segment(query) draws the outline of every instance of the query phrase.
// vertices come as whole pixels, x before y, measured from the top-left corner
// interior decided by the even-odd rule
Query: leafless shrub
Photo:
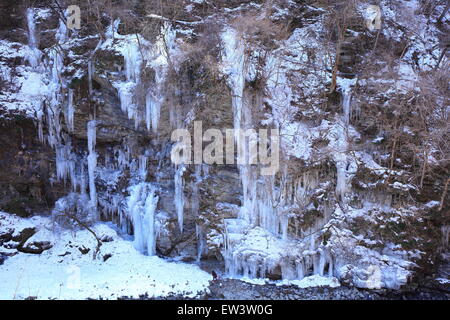
[[[81,228],[86,230],[93,235],[96,240],[97,244],[96,248],[93,253],[93,258],[95,259],[102,245],[101,239],[97,235],[91,227],[95,220],[95,214],[94,212],[95,208],[91,205],[87,196],[75,193],[72,193],[67,196],[60,199],[56,202],[55,207],[52,213],[52,218],[58,227],[73,229]]]
[[[268,15],[263,13],[253,11],[249,11],[239,16],[232,21],[232,25],[245,40],[255,46],[258,44],[272,49],[275,45],[275,41],[285,39],[289,35],[287,26],[277,24],[270,20]]]

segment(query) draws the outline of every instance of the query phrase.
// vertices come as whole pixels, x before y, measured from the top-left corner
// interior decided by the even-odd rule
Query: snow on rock
[[[39,72],[35,72],[32,67],[21,65],[14,68],[9,61],[16,59],[25,59],[33,55],[32,49],[19,43],[14,43],[3,40],[0,40],[0,52],[2,52],[0,59],[0,66],[2,70],[1,78],[8,83],[0,93],[0,108],[9,111],[17,111],[22,112],[31,117],[35,117],[40,111],[40,106],[34,103],[49,92],[48,84]]]
[[[11,215],[7,213],[1,212],[0,213],[0,234],[2,234],[11,233],[13,237],[17,236],[25,229],[29,228],[33,228],[36,226],[30,220],[22,219],[14,215]]]
[[[314,275],[312,276],[306,277],[301,280],[284,280],[276,284],[279,285],[292,285],[296,286],[300,288],[315,287],[322,287],[326,286],[328,287],[335,288],[340,286],[339,280],[337,278],[333,277],[326,277],[318,275]]]

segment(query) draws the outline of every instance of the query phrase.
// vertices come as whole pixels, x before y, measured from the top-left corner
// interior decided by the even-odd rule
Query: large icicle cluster
[[[73,191],[70,195],[59,200],[55,209],[55,213],[70,211],[81,213],[89,212],[90,216],[97,220],[102,217],[115,219],[125,232],[133,232],[135,237],[135,247],[143,253],[152,255],[156,253],[157,224],[155,224],[155,215],[158,199],[156,187],[145,182],[147,174],[148,156],[146,152],[135,159],[125,138],[122,146],[116,146],[109,155],[105,154],[105,166],[99,166],[96,148],[96,132],[99,121],[95,119],[95,114],[90,115],[91,120],[87,122],[87,154],[74,153],[70,135],[75,129],[75,91],[68,87],[63,75],[65,50],[68,49],[69,31],[61,18],[55,36],[58,45],[46,51],[49,61],[43,61],[44,54],[38,49],[38,42],[36,34],[35,9],[31,8],[27,11],[29,46],[30,53],[28,60],[32,70],[32,80],[42,85],[35,92],[35,107],[38,121],[39,137],[42,142],[46,141],[56,152],[56,177],[58,181],[70,182]],[[112,83],[117,88],[122,111],[135,123],[137,129],[143,122],[148,130],[157,133],[161,107],[164,101],[164,84],[170,61],[170,54],[175,48],[175,34],[168,23],[164,24],[155,43],[151,44],[139,35],[122,36],[117,31],[120,21],[116,20],[108,30],[106,41],[100,41],[87,63],[88,87],[89,93],[94,96],[93,79],[95,75],[95,52],[101,48],[114,49],[124,56],[124,81]],[[122,193],[97,194],[97,178],[107,185],[114,182],[108,180],[124,170],[130,170],[131,176],[127,199]],[[183,227],[184,200],[182,170],[175,178],[177,211],[181,231]],[[155,83],[142,83],[141,72],[146,66],[155,70]],[[138,86],[143,86],[145,94],[145,106],[138,105],[137,90]],[[89,203],[86,203],[87,190],[89,190]]]
[[[38,49],[38,45],[36,35],[36,28],[34,14],[34,9],[32,8],[28,8],[26,12],[27,21],[28,29],[28,42],[30,50],[30,54],[29,55],[28,60],[30,64],[33,68],[37,68],[40,63],[42,52]]]
[[[88,143],[88,148],[89,154],[87,159],[88,161],[88,171],[89,181],[90,199],[93,206],[96,207],[97,205],[97,195],[95,183],[95,172],[97,165],[97,155],[95,151],[96,139],[96,120],[92,120],[87,123]]]
[[[223,33],[222,38],[224,45],[224,51],[223,58],[225,66],[224,74],[228,74],[228,81],[232,94],[232,103],[234,124],[234,128],[238,129],[242,127],[242,116],[244,88],[246,78],[245,55],[245,43],[237,31],[231,28],[229,28]]]
[[[174,202],[176,210],[179,227],[180,231],[183,232],[184,212],[184,184],[183,173],[184,173],[186,169],[184,166],[180,166],[176,171],[174,179],[175,187],[175,191]]]
[[[288,231],[291,212],[306,211],[306,207],[310,202],[311,192],[319,186],[318,171],[310,170],[293,179],[287,172],[286,166],[278,176],[266,177],[259,176],[255,166],[239,165],[240,178],[243,190],[242,205],[237,219],[227,219],[225,223],[226,233],[223,253],[227,271],[231,276],[266,277],[270,274],[279,274],[284,279],[301,279],[312,274],[334,276],[334,260],[329,246],[323,244],[320,237],[334,210],[332,205],[325,209],[321,217],[317,217],[309,227]],[[224,43],[223,48],[224,73],[228,75],[228,82],[232,95],[232,102],[235,128],[251,128],[255,125],[251,116],[253,107],[250,99],[246,99],[245,81],[252,81],[251,57],[246,57],[245,39],[232,29],[227,29],[223,34],[222,39]],[[337,182],[336,193],[344,198],[348,187],[346,151],[346,131],[334,129],[333,136],[336,151]],[[281,71],[271,73],[269,80],[269,91],[272,95],[271,102],[282,105],[290,105],[290,92],[285,73]],[[269,57],[268,68],[279,63],[276,57]],[[293,231],[297,236],[291,235]]]
[[[174,50],[175,40],[175,33],[171,28],[169,23],[164,23],[160,34],[154,43],[150,43],[140,35],[122,35],[117,32],[121,20],[116,20],[108,29],[106,34],[107,38],[99,47],[105,50],[112,50],[120,53],[124,57],[123,79],[112,83],[117,90],[122,111],[130,120],[134,120],[136,130],[141,128],[143,122],[148,130],[156,135],[159,123],[161,108],[165,98],[164,87],[166,76],[170,63],[170,54]],[[119,196],[102,197],[101,201],[105,216],[116,216],[120,225],[125,232],[134,232],[135,240],[135,248],[145,254],[152,255],[156,253],[156,240],[158,232],[154,222],[157,209],[158,198],[156,187],[145,182],[147,174],[148,156],[146,152],[135,159],[125,139],[121,147],[117,147],[114,151],[112,170],[117,170],[121,172],[126,169],[130,170],[132,178],[128,190],[130,196],[125,200],[125,206],[119,205],[124,202]],[[184,202],[182,169],[180,168],[174,176],[176,209],[181,232],[183,227]],[[141,73],[144,68],[149,68],[153,70],[155,75],[154,81],[144,82],[141,78]],[[138,103],[138,92],[144,92],[144,107]]]
[[[281,198],[280,189],[275,186],[274,179],[262,179],[254,166],[244,164],[239,166],[240,177],[243,190],[243,197],[238,219],[226,219],[226,234],[224,255],[227,272],[233,276],[241,275],[253,277],[265,277],[267,272],[271,272],[283,265],[285,270],[283,276],[290,278],[296,278],[288,263],[282,264],[282,249],[288,242],[288,217],[277,209],[282,205],[274,203]],[[224,73],[228,75],[229,83],[232,95],[232,104],[235,129],[247,129],[253,127],[250,102],[246,101],[244,89],[246,80],[251,80],[252,75],[245,54],[245,39],[236,31],[230,28],[223,33],[224,50],[223,55],[224,65]],[[238,147],[247,148],[247,143],[236,138]],[[266,239],[268,243],[253,245],[253,241],[257,239]],[[283,202],[290,201],[283,198]]]
[[[161,107],[165,99],[164,84],[168,68],[170,64],[170,54],[174,50],[175,42],[175,33],[171,28],[170,23],[164,23],[161,29],[161,33],[157,38],[156,43],[150,43],[139,35],[120,35],[117,30],[121,20],[116,20],[107,33],[108,39],[101,45],[102,49],[111,48],[121,53],[124,58],[125,63],[124,68],[124,81],[117,81],[113,83],[118,92],[122,111],[126,114],[128,118],[135,121],[135,127],[138,128],[141,122],[145,122],[147,130],[156,134],[159,123]],[[155,76],[154,83],[141,83],[141,70],[145,67],[151,67],[155,72]],[[145,96],[145,107],[143,108],[139,105],[136,96],[137,89],[140,85],[144,88]]]
[[[94,119],[87,124],[88,146],[88,156],[77,155],[73,150],[71,137],[65,131],[73,132],[75,124],[75,110],[74,91],[68,87],[63,75],[65,50],[68,48],[67,44],[69,32],[63,19],[59,19],[59,25],[55,34],[57,45],[46,50],[47,59],[42,59],[45,55],[38,49],[35,18],[37,9],[29,8],[27,12],[29,47],[30,52],[28,60],[32,68],[34,85],[39,87],[33,100],[38,122],[38,134],[41,141],[46,142],[55,150],[56,158],[56,179],[65,183],[70,182],[73,193],[57,201],[54,211],[57,215],[66,212],[76,213],[81,216],[87,216],[91,219],[98,219],[97,210],[97,198],[95,180],[95,173],[97,166],[97,155],[95,151],[96,137],[96,123]],[[86,196],[87,185],[86,180],[88,180],[90,201],[86,202]],[[44,124],[47,132],[44,135]],[[65,120],[64,124],[61,119]]]
[[[155,214],[157,207],[158,199],[155,186],[149,183],[142,182],[129,188],[130,195],[127,199],[127,212],[131,219],[134,227],[134,245],[136,249],[145,254],[152,255],[156,254],[156,242],[159,232],[159,225],[155,218]]]

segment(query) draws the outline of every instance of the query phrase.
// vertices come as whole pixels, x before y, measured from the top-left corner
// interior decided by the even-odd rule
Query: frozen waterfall
[[[298,279],[314,274],[321,275],[333,275],[333,258],[329,253],[327,248],[318,241],[318,233],[330,219],[330,210],[324,213],[323,218],[318,217],[308,229],[294,231],[304,237],[300,240],[290,236],[290,212],[304,210],[310,202],[311,191],[318,186],[318,174],[306,172],[299,175],[299,177],[290,178],[286,171],[279,177],[260,177],[257,166],[249,165],[239,157],[247,155],[251,141],[237,137],[237,144],[242,153],[238,157],[239,175],[242,187],[242,199],[238,218],[225,219],[225,244],[222,252],[224,257],[226,272],[233,277],[265,278],[269,274],[279,274],[281,278],[289,280]],[[224,71],[227,77],[232,96],[233,121],[235,129],[253,129],[252,108],[258,108],[251,99],[246,100],[245,81],[252,79],[251,71],[255,68],[246,52],[246,42],[237,31],[229,28],[222,34]],[[274,90],[275,93],[285,94],[280,90]]]
[[[174,180],[175,184],[175,193],[174,202],[176,210],[178,220],[179,228],[181,233],[183,232],[184,208],[184,182],[183,175],[186,169],[184,166],[180,166],[176,171]]]
[[[30,64],[33,68],[36,68],[40,63],[41,58],[42,54],[40,50],[38,48],[38,43],[36,35],[36,25],[34,15],[34,9],[32,8],[28,8],[26,12],[27,23],[28,27],[28,44],[30,49],[30,53],[28,57],[28,60]]]
[[[158,225],[155,221],[155,214],[159,198],[156,194],[156,189],[152,184],[143,182],[130,187],[129,190],[130,195],[127,199],[127,213],[132,220],[134,232],[134,245],[136,249],[145,254],[152,255],[156,254],[156,241],[159,231]]]
[[[96,139],[96,121],[94,120],[89,121],[87,126],[88,142],[88,152],[89,150],[88,159],[88,171],[89,183],[90,199],[93,206],[96,207],[97,203],[97,195],[95,181],[95,172],[97,164],[97,155],[95,151]]]

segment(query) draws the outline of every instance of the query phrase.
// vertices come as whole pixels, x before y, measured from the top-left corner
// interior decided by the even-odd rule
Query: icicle
[[[309,238],[310,242],[310,246],[309,250],[311,251],[315,251],[316,247],[315,235],[313,233],[311,229],[309,229],[308,233],[310,234]]]
[[[28,35],[29,43],[30,48],[36,48],[37,46],[35,21],[34,20],[34,12],[33,8],[28,8],[26,13],[27,17],[28,31],[29,31]]]
[[[56,163],[57,179],[61,181],[65,181],[69,176],[70,168],[71,167],[70,160],[70,147],[62,145],[56,148]]]
[[[145,204],[145,219],[148,226],[148,230],[147,232],[148,236],[147,247],[147,251],[149,255],[154,255],[156,252],[156,240],[157,234],[155,226],[155,212],[158,202],[158,198],[155,194],[155,192],[153,189],[147,197]]]
[[[142,120],[140,113],[138,110],[138,106],[133,103],[134,98],[137,86],[140,82],[141,71],[143,62],[138,40],[133,39],[125,41],[125,45],[121,50],[122,56],[124,57],[125,67],[124,65],[126,81],[124,82],[116,82],[114,85],[118,92],[122,112],[127,114],[128,119],[133,119],[135,122],[135,128],[137,129]],[[151,117],[147,105],[146,115],[147,127],[149,126],[149,118]]]
[[[122,170],[128,167],[129,167],[129,158],[127,157],[127,153],[125,153],[122,149],[118,149],[120,150],[117,150],[117,156],[116,160],[118,165],[118,169],[120,169]]]
[[[43,143],[44,143],[43,123],[43,118],[42,103],[43,102],[39,101],[37,103],[37,110],[38,128],[38,137],[40,142]]]
[[[95,182],[95,171],[97,163],[97,156],[95,152],[88,154],[88,168],[89,184],[90,196],[91,202],[95,203],[97,202],[97,198]]]
[[[55,84],[60,84],[62,81],[61,72],[64,66],[62,53],[58,51],[60,47],[55,47],[52,51],[51,55],[53,60],[52,73],[52,82]],[[55,36],[57,41],[61,45],[66,41],[67,33],[67,28],[64,22],[60,18],[58,30]]]
[[[287,261],[283,261],[281,264],[282,275],[282,279],[291,280],[295,279],[297,275],[297,270],[293,268],[288,260]]]
[[[184,200],[184,185],[183,174],[186,169],[184,166],[180,166],[176,171],[174,180],[175,184],[175,193],[174,202],[177,214],[178,222],[181,234],[183,232]]]
[[[146,115],[145,120],[146,118],[146,126],[148,131],[150,131],[152,126],[152,118],[153,100],[150,92],[148,92],[146,96]]]
[[[339,199],[337,200],[344,202],[345,200],[345,194],[347,191],[346,172],[346,168],[347,164],[343,161],[340,161],[336,163],[337,174],[336,185],[336,193]]]
[[[63,58],[62,53],[58,51],[61,48],[57,46],[49,52],[49,57],[51,61],[50,66],[50,70],[48,70],[49,83],[48,85],[49,91],[46,93],[49,104],[46,109],[47,110],[46,119],[48,130],[48,135],[47,139],[50,146],[54,148],[62,145],[60,115],[61,111],[61,96],[60,92],[62,87],[64,84],[61,75],[63,67]],[[64,26],[60,26],[64,22],[60,21],[59,31],[56,36],[58,43],[61,41],[64,34]],[[38,110],[38,117],[40,125],[42,127],[42,110]],[[42,128],[39,128],[39,137],[43,138]],[[39,106],[42,107],[42,102],[38,102]]]
[[[304,278],[304,263],[302,258],[301,260],[296,262],[297,275],[297,279],[301,280],[302,279]]]
[[[56,162],[57,180],[66,182],[69,178],[70,180],[73,193],[77,191],[77,187],[80,186],[80,192],[84,194],[84,171],[81,171],[81,181],[79,181],[79,177],[76,170],[76,156],[72,153],[72,149],[69,141],[67,145],[60,144],[55,147],[56,158]],[[83,164],[79,167],[83,168]]]
[[[127,198],[128,212],[132,220],[134,233],[134,245],[136,249],[145,254],[152,255],[156,254],[156,240],[159,232],[155,222],[155,213],[159,199],[156,193],[156,188],[152,185],[148,183],[141,183],[129,188],[130,196]]]
[[[52,83],[58,87],[61,81],[61,71],[63,68],[63,61],[62,56],[56,47],[51,52],[50,56],[51,56],[53,62],[52,67]]]
[[[58,29],[56,33],[56,40],[61,44],[65,42],[66,43],[68,30],[66,25],[62,19],[59,19],[59,25]]]
[[[89,153],[90,153],[94,152],[96,145],[96,121],[94,120],[90,120],[87,125],[88,147]]]
[[[319,185],[319,170],[304,172],[299,178],[289,180],[286,166],[279,187],[275,185],[275,180],[267,180],[258,175],[256,168],[239,162],[239,173],[242,186],[242,203],[239,213],[239,219],[226,219],[225,226],[224,248],[222,252],[225,262],[226,272],[232,276],[241,275],[250,277],[265,276],[267,272],[272,272],[280,267],[283,279],[301,279],[312,271],[316,274],[324,275],[327,265],[331,264],[328,254],[325,250],[318,249],[318,238],[315,234],[323,227],[324,223],[330,217],[328,212],[308,229],[299,231],[306,237],[301,241],[289,239],[290,214],[295,210],[304,210],[311,204],[312,191]],[[244,101],[244,93],[245,82],[251,75],[252,69],[246,67],[245,56],[245,43],[236,31],[228,29],[222,35],[224,51],[223,50],[224,73],[228,75],[228,84],[231,90],[232,99],[234,129],[247,129],[253,127],[251,102]],[[337,164],[341,159],[345,165],[348,159],[340,154],[344,155],[347,147],[343,132],[333,132],[336,137],[335,145],[342,148],[334,159]],[[267,248],[251,248],[251,236],[254,231],[256,236],[267,237]],[[346,182],[346,166],[344,166],[344,179],[339,181],[336,193],[347,190]],[[285,248],[285,244],[288,249],[291,245],[296,248],[293,252],[280,249],[283,253],[278,256],[272,253],[272,249]],[[246,149],[248,144],[240,141],[240,137],[236,137],[238,147],[241,142]],[[340,187],[343,180],[344,188]]]
[[[124,57],[125,63],[125,72],[127,81],[132,81],[136,83],[140,83],[140,78],[142,63],[142,57],[140,51],[139,44],[134,41],[128,41],[126,47],[122,52]]]
[[[288,217],[285,215],[283,215],[280,220],[281,224],[281,232],[282,238],[283,240],[287,240],[288,229],[289,221],[289,217]]]
[[[321,276],[325,275],[324,274],[325,267],[326,261],[326,255],[324,251],[320,249],[319,250],[319,257],[318,274]]]
[[[41,51],[38,48],[38,42],[36,36],[36,26],[34,16],[34,9],[32,8],[28,8],[26,14],[27,18],[28,32],[28,44],[31,50],[30,54],[27,59],[30,64],[33,68],[35,68],[40,64],[40,60],[42,55]]]
[[[170,53],[174,50],[176,33],[171,27],[169,23],[164,23],[161,29],[161,32],[152,48],[154,59],[147,64],[155,70],[155,85],[151,88],[149,88],[146,97],[146,109],[145,118],[147,130],[157,133],[160,118],[161,106],[164,100],[165,81],[170,61]],[[129,47],[124,56],[129,56],[130,63],[125,63],[129,65],[127,73],[127,79],[133,79],[133,75],[134,73],[135,82],[138,83],[140,75],[140,66],[142,63],[141,55],[139,51],[139,47],[134,44],[134,47]],[[130,58],[135,56],[134,60]]]
[[[228,80],[232,93],[232,102],[234,118],[234,128],[236,129],[241,128],[242,111],[244,86],[245,82],[244,72],[245,68],[245,47],[243,42],[235,30],[229,29],[222,35],[224,46],[224,57],[223,57],[226,67],[225,73],[229,74]]]
[[[251,224],[256,225],[258,218],[257,213],[258,203],[257,192],[257,188],[258,182],[255,176],[256,172],[251,166],[245,165],[240,167],[240,176],[243,188],[243,201],[242,206],[240,212],[240,218],[244,219]]]
[[[258,222],[261,227],[269,231],[274,234],[279,234],[279,225],[281,221],[281,233],[284,239],[288,238],[287,237],[287,221],[288,223],[287,217],[279,217],[276,209],[272,204],[271,199],[271,195],[264,194],[256,201],[258,206],[259,220]]]
[[[153,101],[151,97],[150,98],[150,93],[147,93],[146,98],[146,118],[145,116],[146,122],[146,126],[148,131],[150,131],[152,126],[152,119],[153,105]],[[154,130],[155,132],[157,131],[155,130]]]
[[[152,93],[149,91],[146,96],[146,122],[147,130],[152,130],[152,132],[156,134],[157,133],[160,115],[160,111],[161,105],[159,101],[153,97]]]
[[[159,45],[164,53],[165,57],[167,63],[170,58],[171,50],[172,52],[175,48],[176,31],[172,28],[170,23],[169,22],[165,22],[163,23],[161,33],[162,33],[162,37],[160,37],[158,41]]]
[[[242,186],[242,205],[239,212],[239,219],[236,219],[236,224],[247,225],[240,229],[232,227],[234,223],[228,220],[225,238],[226,247],[223,252],[227,272],[232,276],[240,274],[250,277],[265,276],[266,272],[272,270],[277,267],[281,267],[283,279],[294,279],[298,272],[291,263],[290,257],[284,260],[274,261],[262,258],[256,254],[244,254],[235,251],[235,238],[241,237],[246,230],[259,226],[276,236],[281,236],[283,241],[289,241],[287,232],[290,218],[284,213],[278,212],[279,207],[274,201],[281,202],[282,195],[276,196],[279,192],[285,192],[285,197],[293,197],[292,192],[284,190],[277,191],[273,180],[267,181],[259,177],[258,172],[255,167],[247,164],[249,159],[249,146],[252,139],[245,139],[237,129],[248,129],[253,127],[251,107],[244,102],[244,93],[245,81],[249,74],[245,61],[245,43],[236,30],[228,29],[222,34],[223,50],[224,73],[228,75],[228,84],[231,90],[232,98],[233,119],[234,129],[236,129],[235,140],[238,152],[239,174]]]
[[[68,96],[68,101],[67,110],[66,115],[67,113],[66,119],[67,125],[69,129],[70,133],[74,131],[74,114],[73,95],[73,89],[69,89]]]
[[[97,207],[97,196],[95,182],[95,172],[97,164],[97,155],[95,151],[96,139],[96,121],[94,120],[89,121],[87,126],[88,128],[87,132],[88,136],[88,148],[89,152],[88,159],[88,173],[89,181],[90,199],[93,207]]]
[[[86,192],[87,186],[86,181],[85,164],[83,163],[81,164],[80,175],[81,179],[80,184],[80,193],[85,194]]]
[[[142,156],[139,156],[139,173],[142,179],[146,179],[145,178],[147,175],[147,163],[148,157],[144,155],[140,155]]]
[[[196,225],[197,246],[197,263],[200,263],[204,250],[204,243],[203,234],[200,226]]]
[[[351,91],[352,91],[352,87],[356,84],[357,80],[357,78],[350,79],[342,78],[338,78],[338,82],[341,89],[342,98],[343,118],[345,125],[349,125],[352,112],[351,100],[352,96]]]
[[[131,82],[127,82],[118,86],[118,92],[121,106],[121,110],[127,115],[128,119],[135,119],[137,116],[137,109],[134,103],[133,102],[133,98],[134,94],[135,84]]]
[[[53,147],[57,146],[59,142],[61,129],[60,124],[60,111],[59,109],[51,110],[51,108],[47,108],[47,117],[48,131],[48,135],[47,139],[50,146]]]
[[[333,263],[333,258],[330,254],[329,259],[328,275],[329,277],[333,277],[334,276],[333,269],[334,268]]]

